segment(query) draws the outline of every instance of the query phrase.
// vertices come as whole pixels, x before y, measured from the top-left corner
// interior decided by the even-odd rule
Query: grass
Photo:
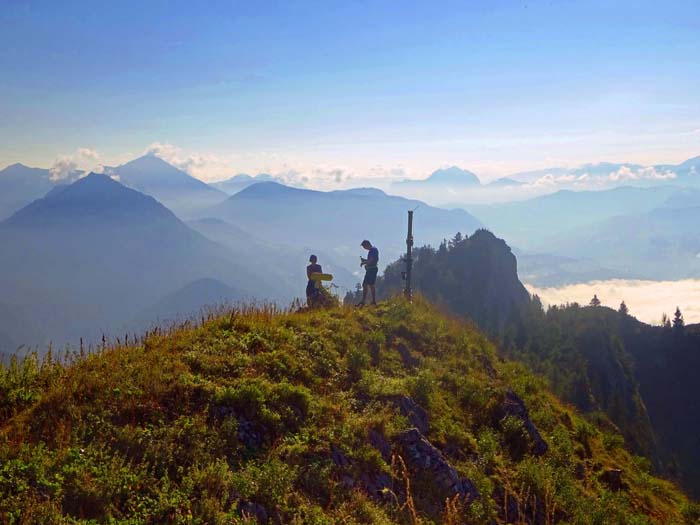
[[[201,320],[88,354],[76,354],[60,360],[32,356],[0,368],[0,523],[293,523],[460,524],[505,523],[502,508],[507,497],[518,502],[513,523],[547,523],[596,524],[697,523],[700,512],[673,484],[650,476],[647,464],[625,451],[617,434],[606,425],[605,431],[556,399],[547,389],[545,382],[518,364],[500,359],[492,343],[472,326],[443,315],[419,298],[412,306],[397,298],[370,309],[335,308],[294,313],[266,307],[222,310]],[[408,467],[393,438],[410,424],[386,396],[406,394],[428,411],[430,427],[427,437],[462,475],[474,481],[482,496],[470,505],[438,493],[428,477]],[[517,419],[499,420],[498,407],[508,387],[521,396],[550,449],[539,459],[528,452],[527,437]],[[606,468],[622,468],[628,489],[614,494],[598,478]],[[391,445],[391,458],[384,457],[369,440],[370,429],[378,433]],[[382,495],[368,494],[366,479],[390,479]],[[407,346],[411,362],[397,349]]]

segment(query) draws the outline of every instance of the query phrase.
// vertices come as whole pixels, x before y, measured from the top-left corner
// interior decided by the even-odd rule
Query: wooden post
[[[405,281],[406,279],[404,295],[409,302],[412,301],[412,266],[413,262],[412,258],[413,236],[413,209],[408,212],[408,232],[406,242],[407,248],[405,260],[406,262],[406,268]]]

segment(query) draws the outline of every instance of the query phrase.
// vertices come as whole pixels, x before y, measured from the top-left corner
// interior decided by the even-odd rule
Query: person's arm
[[[308,265],[306,269],[307,273],[307,277],[310,281],[311,277],[312,272],[311,265]]]

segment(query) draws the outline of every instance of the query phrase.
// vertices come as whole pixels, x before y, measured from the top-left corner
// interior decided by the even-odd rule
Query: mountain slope
[[[616,324],[597,317],[601,309],[588,310],[575,307],[545,311],[537,298],[532,299],[519,280],[516,259],[505,242],[487,231],[481,230],[466,238],[459,235],[436,249],[424,247],[415,250],[413,289],[453,314],[469,319],[502,342],[502,347],[512,358],[524,361],[534,370],[545,375],[558,395],[587,413],[604,412],[618,425],[628,444],[636,453],[644,454],[658,464],[654,433],[639,388],[630,353],[620,344]],[[404,269],[403,260],[390,264],[376,284],[380,295],[384,298],[400,291],[404,285],[401,273]],[[345,301],[358,301],[358,293]]]
[[[155,302],[163,296],[199,278],[214,278],[232,284],[240,283],[245,292],[253,292],[252,283],[262,282],[255,290],[260,297],[270,297],[274,291],[251,269],[236,261],[229,251],[187,227],[170,211],[154,199],[122,185],[103,175],[91,174],[61,191],[34,202],[0,224],[0,287],[4,301],[27,316],[25,324],[34,328],[12,338],[23,343],[45,345],[50,339],[59,345],[83,337],[93,340],[122,327],[135,312]]]
[[[219,305],[226,304],[232,304],[245,298],[245,294],[238,290],[218,280],[209,278],[202,278],[188,284],[172,293],[167,294],[155,304],[147,308],[135,318],[135,325],[141,325],[145,329],[153,326],[185,321],[194,315],[202,313],[208,307],[215,308]]]
[[[364,523],[376,524],[485,523],[679,524],[691,521],[694,508],[670,483],[654,478],[623,448],[614,430],[597,427],[557,401],[538,380],[521,367],[497,358],[492,344],[472,327],[443,317],[426,304],[393,300],[372,311],[335,310],[282,314],[254,310],[229,312],[198,327],[151,334],[137,345],[109,349],[66,366],[56,363],[38,369],[30,362],[21,370],[0,373],[0,387],[8,400],[0,412],[0,462],[4,465],[0,490],[0,519],[30,520],[39,515],[46,522],[69,520],[76,523],[119,521],[162,523],[180,520],[207,523]],[[21,374],[25,377],[20,388],[14,378]]]
[[[42,197],[53,188],[54,184],[51,180],[49,170],[28,167],[21,164],[13,164],[0,171],[0,221],[8,217],[13,213],[34,200]]]
[[[334,274],[333,284],[346,288],[354,286],[356,279],[348,270],[336,263],[334,258],[315,246],[297,245],[261,239],[224,220],[208,218],[189,222],[189,226],[206,237],[226,247],[235,254],[238,261],[248,261],[256,267],[259,272],[265,276],[266,281],[276,283],[282,289],[297,289],[299,294],[303,295],[306,279],[305,268],[312,253],[318,256],[326,273]]]
[[[578,191],[562,190],[555,193],[519,202],[494,205],[475,205],[470,208],[488,227],[498,235],[508,239],[510,243],[524,249],[536,250],[547,252],[551,251],[550,241],[555,235],[566,234],[571,230],[621,215],[644,213],[664,205],[666,201],[679,191],[677,187],[663,186],[648,189],[626,186],[609,190],[595,191]]]
[[[189,217],[201,210],[225,200],[226,194],[176,168],[154,155],[146,155],[118,167],[108,168],[108,172],[119,177],[120,182],[143,193],[152,196],[179,215],[185,217]]]
[[[211,185],[229,195],[233,195],[254,184],[260,182],[274,182],[278,180],[271,175],[262,173],[254,176],[246,174],[239,174],[220,182],[212,183]]]
[[[576,257],[586,256],[594,258],[605,266],[624,272],[628,275],[634,273],[648,279],[672,279],[700,277],[700,238],[697,227],[700,222],[700,204],[694,207],[684,208],[666,207],[655,209],[647,213],[616,217],[574,230],[567,234],[551,240],[550,247],[552,251],[564,255]]]
[[[329,253],[351,272],[359,268],[359,256],[365,254],[358,245],[366,238],[378,246],[385,261],[396,257],[404,250],[406,233],[406,210],[417,208],[414,235],[432,243],[438,243],[448,234],[455,231],[471,231],[479,227],[480,223],[468,213],[462,210],[449,211],[431,207],[421,202],[388,195],[377,189],[361,189],[326,192],[298,189],[270,182],[254,184],[209,211],[207,215],[225,220],[268,241],[303,246]]]

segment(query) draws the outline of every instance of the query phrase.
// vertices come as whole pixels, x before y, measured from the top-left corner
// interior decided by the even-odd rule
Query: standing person
[[[368,254],[367,258],[361,258],[361,266],[365,266],[365,276],[363,282],[363,297],[361,302],[355,306],[361,307],[364,306],[367,298],[368,290],[371,290],[372,300],[372,305],[376,305],[376,293],[375,286],[378,270],[379,252],[377,248],[373,246],[369,240],[365,240],[360,244],[364,249],[368,250]]]
[[[311,255],[309,259],[310,264],[307,267],[307,275],[308,281],[306,289],[307,303],[308,306],[313,306],[318,296],[318,290],[316,287],[316,282],[311,279],[312,273],[323,273],[322,268],[317,262],[317,255]]]

